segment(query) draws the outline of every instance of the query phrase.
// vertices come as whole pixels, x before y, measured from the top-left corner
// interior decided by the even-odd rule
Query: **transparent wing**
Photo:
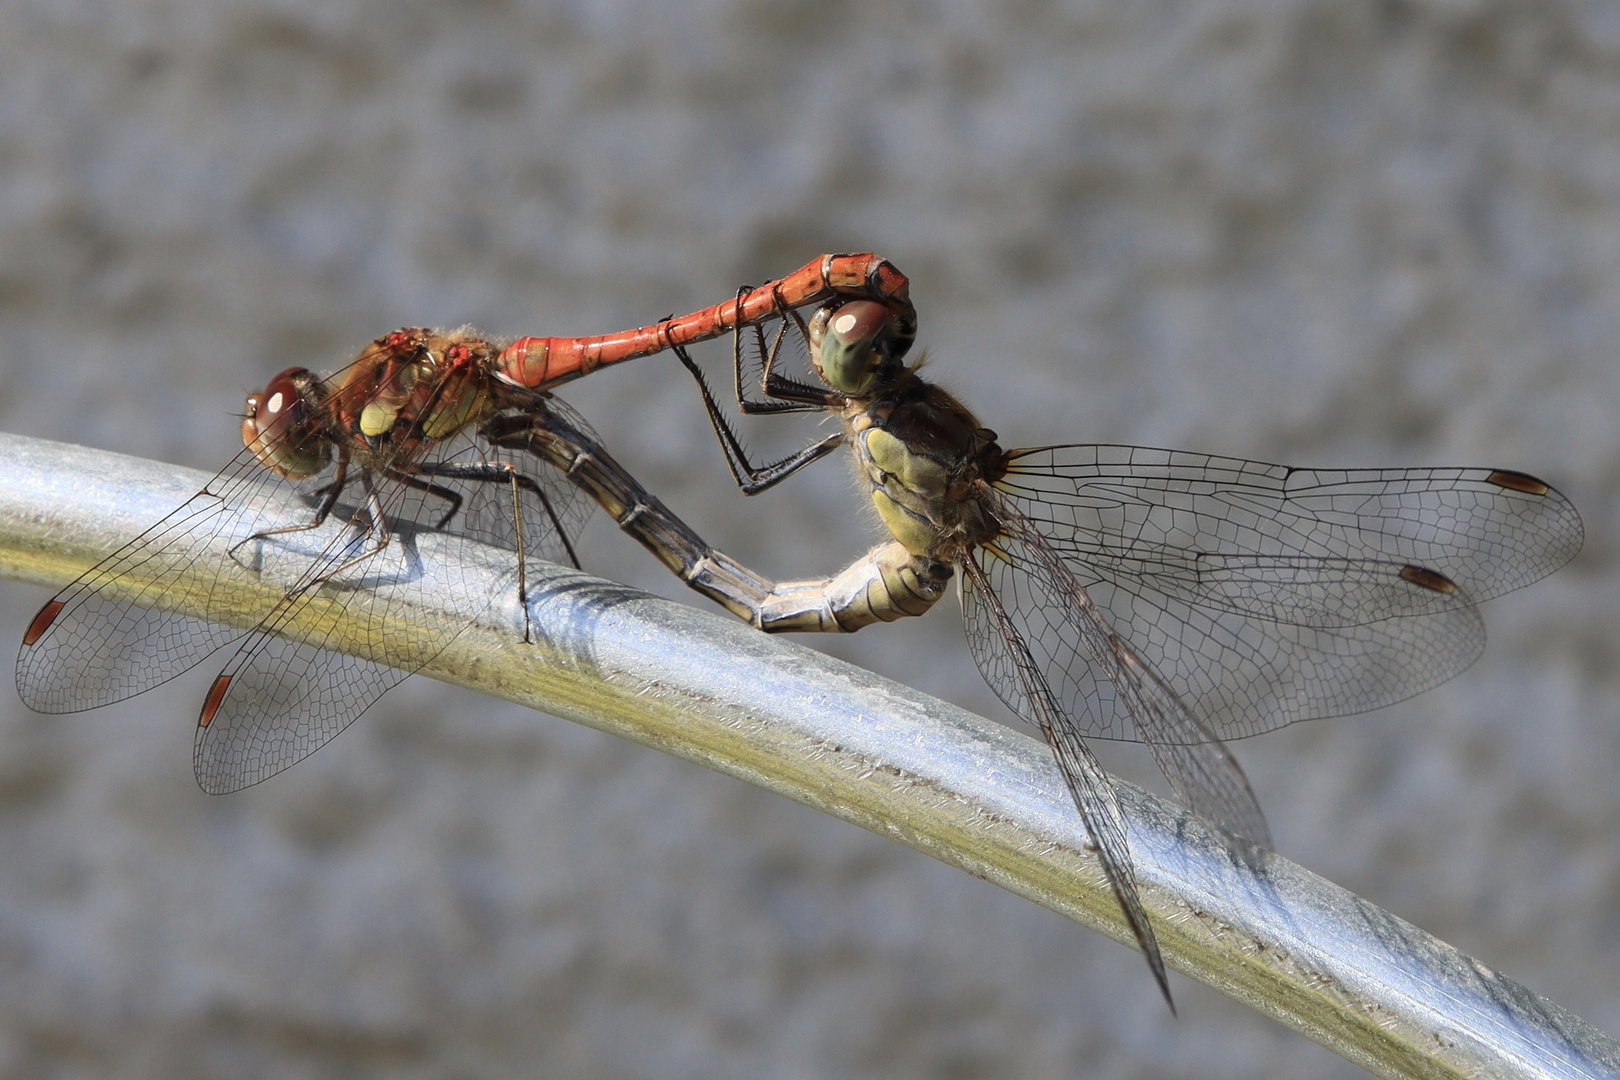
[[[66,713],[102,706],[139,694],[192,668],[222,646],[246,634],[246,630],[172,612],[155,610],[151,605],[173,594],[199,559],[209,558],[221,539],[234,544],[260,531],[294,524],[285,517],[284,501],[268,495],[287,481],[262,467],[251,452],[244,449],[200,492],[58,593],[37,615],[16,660],[17,686],[24,703],[39,713]],[[211,591],[237,608],[247,626],[269,614],[275,602],[230,588],[231,573],[224,573]]]
[[[220,794],[255,784],[307,757],[347,727],[383,693],[436,656],[447,642],[411,632],[411,616],[427,591],[463,610],[480,613],[503,592],[512,604],[519,600],[519,561],[505,563],[505,585],[492,595],[485,575],[467,573],[488,557],[476,544],[518,553],[520,522],[524,557],[576,563],[572,541],[591,511],[590,497],[533,457],[502,451],[470,438],[460,438],[455,453],[439,452],[411,469],[408,482],[393,476],[375,482],[387,531],[375,529],[364,497],[342,507],[344,521],[330,537],[295,534],[264,541],[314,546],[305,569],[216,679],[200,719],[194,746],[194,771],[203,790]],[[291,624],[326,626],[326,636],[302,643],[279,636]],[[561,411],[587,433],[585,422],[555,398],[538,394],[533,407]],[[335,650],[358,641],[374,659],[363,660]]]
[[[185,581],[196,581],[198,563],[216,560],[220,545],[233,549],[258,533],[300,524],[287,516],[283,491],[288,481],[261,465],[252,450],[244,447],[201,491],[70,584],[40,610],[26,632],[16,665],[17,690],[28,707],[47,714],[74,712],[110,704],[144,692],[191,669],[220,647],[242,637],[276,605],[259,590],[232,587],[237,570],[226,566],[195,596],[195,607],[233,610],[235,626],[153,608],[154,603],[172,602]],[[332,482],[335,464],[329,461],[325,471],[305,483],[311,493]]]
[[[59,593],[35,618],[17,658],[17,686],[25,703],[39,712],[58,713],[94,708],[133,696],[189,670],[223,645],[247,637],[213,686],[193,750],[199,782],[210,792],[235,791],[286,768],[329,741],[389,688],[438,652],[402,629],[405,613],[428,587],[467,610],[482,611],[494,598],[464,568],[494,549],[578,565],[573,542],[593,506],[587,495],[532,455],[506,453],[463,437],[433,445],[427,461],[402,461],[370,478],[351,466],[327,522],[310,529],[323,494],[336,484],[335,465],[300,486],[306,509],[289,513],[284,481],[244,448],[203,490]],[[359,660],[322,646],[277,637],[294,620],[305,626],[311,605],[320,605],[329,645],[359,645],[378,660]],[[237,626],[163,610],[182,588],[190,590],[193,609],[233,612]],[[586,434],[590,427],[562,402],[538,393],[524,407],[557,411]],[[428,583],[420,548],[431,544],[442,578]],[[512,599],[518,597],[518,558],[509,562]],[[279,600],[262,588],[265,578],[279,586]]]
[[[1139,896],[1130,854],[1124,816],[1111,780],[1077,733],[1045,677],[1043,664],[1030,650],[1013,616],[975,562],[964,566],[964,601],[972,652],[985,673],[1004,701],[1039,727],[1050,746],[1097,853],[1102,868],[1164,996],[1174,1010],[1166,972],[1154,931]]]
[[[1146,743],[1179,799],[1195,813],[1233,833],[1269,847],[1269,830],[1248,781],[1234,758],[1196,714],[1120,634],[1029,520],[987,491],[986,498],[1003,524],[1004,534],[972,554],[976,570],[967,579],[977,587],[964,589],[964,611],[970,648],[987,682],[1008,706],[1033,723],[1052,726],[1065,739],[1077,742],[1094,726],[1093,716],[1117,713],[1136,740]],[[1015,631],[1052,701],[1044,710],[1026,693],[1027,678],[1000,645],[1008,627]]]
[[[1245,737],[1301,720],[1365,711],[1404,699],[1454,677],[1477,657],[1486,639],[1476,604],[1544,577],[1571,559],[1583,543],[1582,524],[1572,505],[1556,490],[1524,474],[1484,469],[1305,470],[1228,458],[1126,446],[1064,446],[1015,451],[995,491],[1010,509],[1029,520],[1139,657],[1187,699],[1212,734],[1225,739]],[[1085,715],[1085,735],[1137,740],[1127,716],[1082,663],[1053,688],[1061,700],[1100,700],[1106,707]]]

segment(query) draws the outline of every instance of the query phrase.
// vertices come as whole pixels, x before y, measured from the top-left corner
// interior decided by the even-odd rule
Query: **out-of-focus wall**
[[[0,428],[210,467],[234,453],[241,395],[287,365],[329,368],[392,326],[473,323],[495,334],[598,333],[704,305],[828,250],[881,250],[911,275],[932,374],[958,390],[1009,443],[1136,442],[1319,465],[1484,464],[1538,473],[1570,493],[1587,517],[1588,550],[1559,576],[1487,609],[1494,642],[1476,668],[1438,692],[1370,716],[1309,724],[1238,746],[1284,851],[1614,1031],[1620,1028],[1620,551],[1620,14],[1606,0],[1222,0],[1200,3],[587,3],[184,0],[83,4],[23,0],[0,11]],[[207,670],[139,700],[86,716],[45,719],[0,696],[0,1074],[19,1077],[1211,1077],[1360,1075],[1327,1052],[1182,979],[1173,1021],[1135,954],[943,865],[738,783],[544,716],[413,678],[316,758],[252,791],[211,800],[191,782],[188,745]],[[873,539],[845,467],[828,464],[754,501],[735,493],[685,377],[667,356],[598,375],[566,392],[640,477],[717,543],[780,577],[833,571]],[[841,654],[990,715],[1004,715],[973,672],[954,612],[829,643]],[[587,568],[677,597],[683,590],[638,548],[597,521]],[[0,584],[0,639],[14,643],[45,591]],[[746,428],[761,450],[795,445],[820,429],[784,420]],[[1120,747],[1107,760],[1128,775],[1151,778],[1144,756]]]

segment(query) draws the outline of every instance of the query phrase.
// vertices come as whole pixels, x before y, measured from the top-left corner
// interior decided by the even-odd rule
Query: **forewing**
[[[1015,452],[996,492],[1016,512],[1029,519],[1143,660],[1188,699],[1213,734],[1230,740],[1305,719],[1341,715],[1389,705],[1449,679],[1473,662],[1485,644],[1478,602],[1536,581],[1569,561],[1582,545],[1581,519],[1561,493],[1523,474],[1483,469],[1302,470],[1229,458],[1121,446],[1067,446]],[[1117,710],[1092,716],[1088,735],[1128,739],[1137,737]]]
[[[247,630],[153,607],[183,590],[196,594],[186,583],[197,579],[200,559],[216,566],[216,585],[203,590],[197,606],[207,607],[210,596],[227,592],[240,620],[249,623],[269,613],[275,601],[228,585],[228,577],[241,577],[243,567],[219,563],[219,543],[243,540],[260,530],[297,523],[288,517],[286,501],[271,494],[288,482],[261,466],[251,452],[244,450],[196,495],[62,590],[40,613],[17,657],[17,686],[24,702],[39,713],[66,713],[97,707],[137,695],[190,669],[214,651],[245,634]]]

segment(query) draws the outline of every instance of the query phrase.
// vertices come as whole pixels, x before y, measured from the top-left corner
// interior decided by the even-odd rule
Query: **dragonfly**
[[[55,713],[110,703],[174,676],[239,636],[240,648],[212,685],[199,717],[193,760],[203,790],[223,793],[261,781],[318,749],[431,654],[376,630],[366,640],[371,661],[277,634],[319,597],[381,628],[399,601],[365,601],[368,583],[391,582],[397,598],[411,595],[410,538],[423,533],[515,552],[516,591],[528,618],[523,565],[530,554],[577,561],[570,541],[593,501],[695,589],[765,631],[843,632],[927,612],[959,579],[972,654],[993,690],[1046,736],[1110,885],[1167,1001],[1168,979],[1136,886],[1119,802],[1086,737],[1145,741],[1183,803],[1236,836],[1269,846],[1264,814],[1224,742],[1308,718],[1348,714],[1401,700],[1461,672],[1484,646],[1477,603],[1551,573],[1581,547],[1581,520],[1562,494],[1525,473],[1487,469],[1312,471],[1186,453],[1109,445],[1007,450],[957,401],[904,363],[918,326],[906,276],[875,253],[824,255],[799,270],[700,311],[617,334],[493,342],[466,331],[399,330],[374,342],[350,368],[325,380],[293,368],[248,400],[243,452],[203,491],[46,604],[25,634],[17,682],[30,706]],[[631,478],[551,389],[600,367],[672,349],[694,375],[736,482],[751,495],[850,445],[890,538],[831,578],[775,583],[711,547]],[[183,565],[221,534],[235,541],[227,575],[288,565],[285,595],[238,630],[152,608],[167,579],[154,565]],[[731,334],[737,401],[743,413],[819,412],[839,416],[840,430],[777,462],[755,468],[686,347]],[[257,508],[267,487],[301,481],[315,512],[301,524],[267,520]],[[797,381],[779,372],[787,343],[803,350],[818,382]]]
[[[736,317],[760,319],[777,294],[764,294],[753,304],[719,306],[624,332],[578,338],[523,338],[505,344],[472,331],[402,328],[372,341],[349,366],[328,377],[290,367],[246,400],[241,450],[200,492],[59,592],[26,628],[15,671],[20,696],[31,709],[50,714],[82,711],[127,699],[178,676],[234,641],[239,646],[210,686],[200,710],[194,739],[193,768],[202,790],[220,795],[258,783],[308,756],[341,732],[392,686],[430,661],[444,645],[398,630],[427,589],[418,545],[433,540],[449,578],[432,583],[480,614],[493,599],[466,570],[489,548],[505,551],[529,638],[526,563],[536,557],[579,566],[574,540],[595,503],[699,591],[730,606],[779,607],[794,600],[769,597],[774,586],[710,547],[611,457],[587,422],[549,390],[603,366],[721,335]],[[784,296],[881,295],[892,268],[872,256],[850,256],[820,264],[782,284]],[[274,488],[296,484],[310,512],[289,521]],[[184,586],[223,541],[230,558],[205,570],[200,589]],[[280,583],[280,596],[241,584],[247,579]],[[295,641],[287,630],[313,622],[322,628]],[[182,592],[191,607],[176,610]]]
[[[1490,468],[1306,469],[1189,452],[1119,445],[1065,445],[1009,449],[960,402],[904,361],[918,329],[906,279],[897,271],[873,278],[867,291],[800,302],[790,285],[739,291],[732,309],[734,398],[742,414],[820,413],[838,419],[838,430],[773,463],[755,466],[685,342],[671,345],[694,378],[733,477],[744,494],[758,494],[842,447],[848,447],[888,538],[837,576],[794,584],[792,610],[750,609],[751,620],[763,629],[841,631],[923,613],[959,580],[968,645],[982,676],[1008,708],[1038,728],[1051,748],[1117,901],[1172,1012],[1174,1006],[1156,938],[1140,899],[1118,796],[1085,739],[1144,742],[1178,798],[1195,814],[1264,849],[1272,845],[1264,816],[1228,741],[1307,719],[1345,715],[1391,705],[1454,677],[1481,655],[1486,638],[1478,604],[1544,577],[1571,560],[1584,543],[1581,519],[1570,501],[1544,481],[1518,471]],[[812,383],[782,372],[789,343],[816,377]]]

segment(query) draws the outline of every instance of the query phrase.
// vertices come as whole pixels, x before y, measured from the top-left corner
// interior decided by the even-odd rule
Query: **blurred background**
[[[603,333],[712,303],[829,250],[882,251],[910,275],[932,369],[1011,444],[1122,441],[1324,466],[1487,465],[1536,473],[1568,492],[1586,518],[1587,549],[1557,577],[1487,607],[1492,644],[1474,669],[1437,692],[1367,716],[1306,724],[1237,745],[1285,854],[1450,941],[1610,1032],[1620,1031],[1620,535],[1620,8],[1603,0],[1208,0],[1198,3],[701,0],[695,3],[321,0],[15,0],[0,9],[0,429],[215,469],[235,452],[241,397],[287,365],[329,369],[393,326],[474,324],[495,335]],[[0,695],[0,1074],[10,1077],[1200,1077],[1361,1075],[1325,1050],[1178,976],[1179,1021],[1169,1017],[1138,955],[980,881],[743,784],[567,723],[417,678],[396,689],[323,753],[259,788],[216,800],[196,790],[188,754],[208,666],[154,694],[92,714],[47,719]],[[836,571],[875,539],[845,465],[828,463],[753,501],[735,492],[686,377],[662,356],[566,388],[629,468],[712,541],[773,576]],[[816,645],[988,715],[1006,717],[972,668],[953,603],[927,617]],[[683,588],[601,519],[587,539],[587,569],[680,599]],[[0,640],[14,643],[47,590],[0,582]],[[790,418],[745,429],[760,451],[796,445],[818,430]],[[1118,746],[1106,761],[1152,785],[1145,755]]]

